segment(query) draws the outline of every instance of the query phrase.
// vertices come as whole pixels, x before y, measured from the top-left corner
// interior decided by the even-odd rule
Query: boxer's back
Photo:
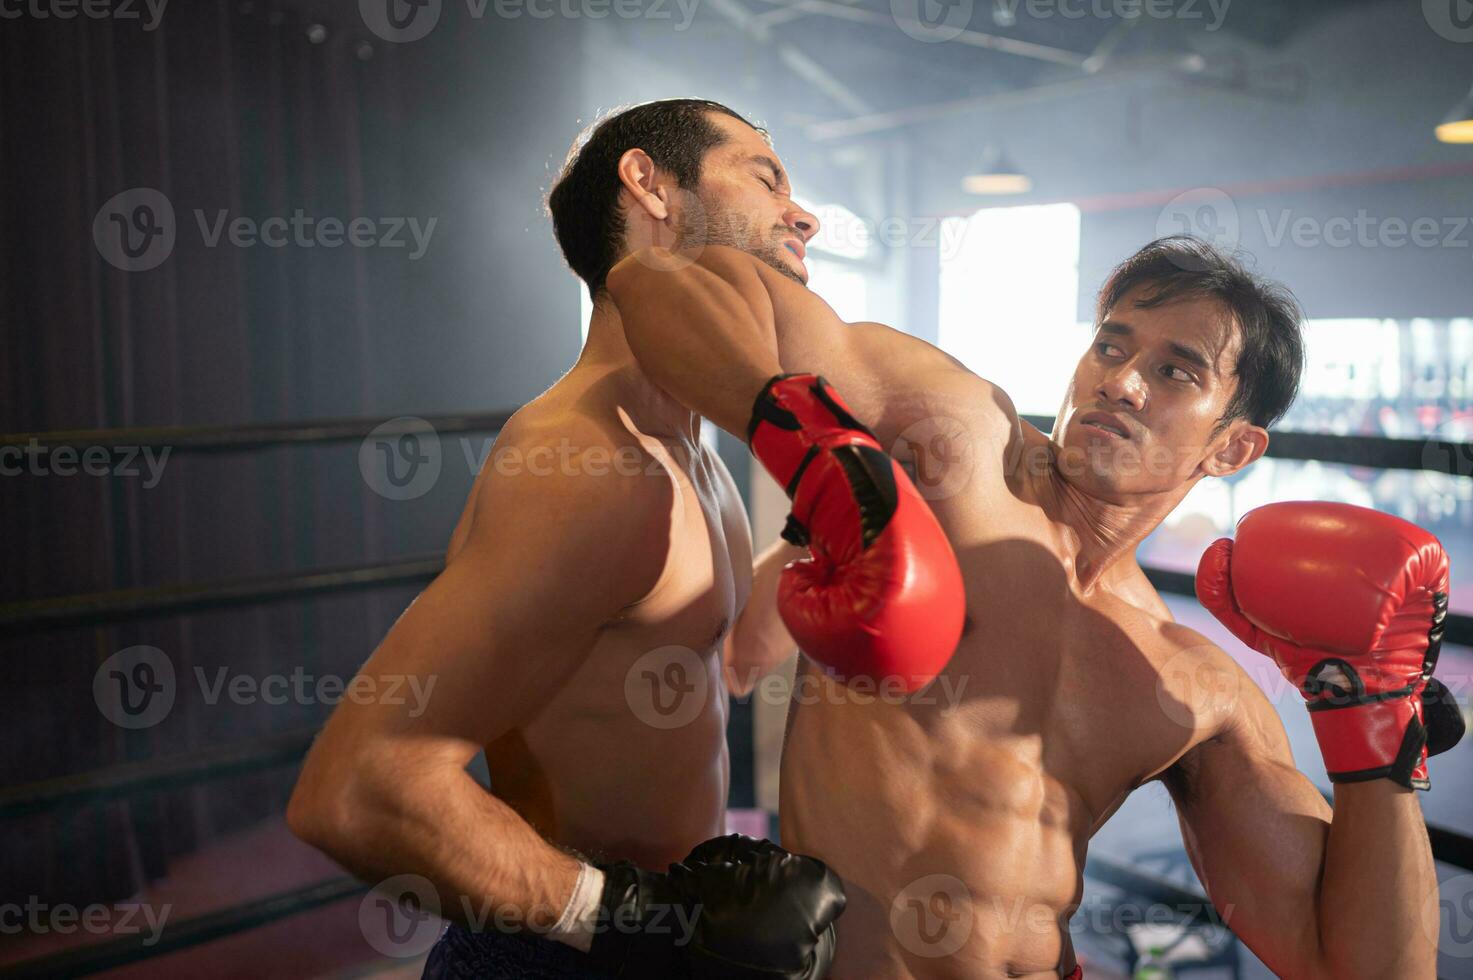
[[[518,479],[546,489],[559,480],[619,481],[652,498],[670,516],[646,540],[652,554],[627,556],[631,566],[662,568],[653,589],[601,628],[583,664],[546,704],[531,707],[526,720],[486,746],[493,791],[550,839],[588,853],[628,859],[653,868],[680,859],[695,843],[723,832],[728,769],[725,736],[727,698],[721,671],[723,641],[750,589],[751,545],[745,516],[727,470],[688,433],[660,432],[639,418],[637,399],[627,399],[628,373],[579,367],[519,412],[498,439],[477,480]],[[449,547],[452,557],[475,520],[478,494],[474,489]],[[610,523],[630,520],[625,497],[610,491],[608,508],[599,515]],[[582,569],[567,569],[568,589],[581,588]]]
[[[1062,502],[1040,459],[1048,452],[1047,437],[1015,419],[1012,434],[993,441],[975,436],[994,422],[969,414],[971,405],[995,412],[991,386],[977,378],[975,399],[949,398],[945,407],[917,405],[913,433],[950,428],[972,433],[972,458],[965,478],[928,470],[924,450],[914,458],[919,483],[952,540],[966,581],[969,625],[944,675],[916,696],[867,704],[810,673],[802,681],[783,761],[781,808],[784,846],[825,859],[845,879],[849,899],[834,978],[1054,976],[1065,954],[1067,916],[1078,897],[1086,840],[1133,788],[1157,774],[1203,737],[1213,723],[1183,690],[1203,662],[1230,671],[1221,653],[1172,622],[1133,562],[1086,594],[1070,566],[1068,532],[1057,519]]]

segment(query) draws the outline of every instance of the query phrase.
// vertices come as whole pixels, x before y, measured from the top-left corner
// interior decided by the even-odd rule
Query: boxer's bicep
[[[958,440],[980,459],[1005,457],[1009,446],[1021,440],[1019,415],[1005,391],[966,368],[961,362],[929,343],[877,323],[852,324],[852,336],[844,351],[850,365],[846,372],[864,408],[853,406],[862,420],[872,427],[883,446],[904,463],[908,450],[927,444],[933,452],[959,452]]]
[[[1240,709],[1223,731],[1192,749],[1162,778],[1176,803],[1184,844],[1213,904],[1228,926],[1276,973],[1287,976],[1303,975],[1321,960],[1317,898],[1329,831],[1331,809],[1313,785],[1295,766],[1283,726],[1272,706],[1256,686],[1248,682],[1240,693]]]

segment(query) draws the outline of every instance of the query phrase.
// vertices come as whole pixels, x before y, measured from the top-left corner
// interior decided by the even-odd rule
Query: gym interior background
[[[285,832],[281,815],[303,751],[332,705],[331,679],[347,679],[436,567],[471,480],[505,415],[552,383],[576,358],[587,313],[583,290],[561,263],[541,200],[577,132],[618,104],[672,96],[711,97],[768,126],[802,200],[826,226],[810,251],[812,286],[848,318],[874,318],[934,341],[1010,392],[1021,410],[1046,426],[1087,333],[1095,290],[1113,264],[1158,234],[1187,231],[1242,250],[1297,293],[1309,317],[1308,376],[1266,459],[1238,477],[1196,490],[1140,550],[1177,616],[1233,650],[1272,693],[1273,667],[1237,645],[1189,597],[1196,556],[1249,508],[1280,499],[1340,500],[1393,512],[1436,532],[1452,554],[1452,623],[1439,672],[1469,714],[1473,577],[1473,17],[1465,0],[468,0],[197,0],[174,2],[0,0],[0,163],[6,267],[0,277],[3,585],[0,835],[0,976],[417,976],[418,965],[363,917],[363,888]],[[1184,857],[1166,794],[1148,786],[1095,839],[1076,940],[1093,976],[1129,976],[1143,945],[1164,943],[1179,977],[1260,977],[1268,972],[1216,922]],[[1434,789],[1422,797],[1442,880],[1441,976],[1473,978],[1473,739],[1433,763]],[[748,827],[773,808],[782,707],[754,698],[734,703],[732,805]],[[759,547],[776,536],[782,505],[733,439],[712,434],[749,501]],[[119,710],[105,689],[108,658],[142,646],[160,697]],[[1276,693],[1303,769],[1328,790],[1300,703]],[[420,467],[391,479],[374,455],[408,437]],[[361,244],[326,245],[327,223],[369,219]],[[256,234],[274,216],[306,229],[281,247]]]

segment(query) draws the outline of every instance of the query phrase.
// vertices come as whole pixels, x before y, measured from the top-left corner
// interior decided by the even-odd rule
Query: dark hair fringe
[[[1219,431],[1236,417],[1266,428],[1283,417],[1297,396],[1305,362],[1302,310],[1292,293],[1281,284],[1255,275],[1237,255],[1228,255],[1207,242],[1192,236],[1179,235],[1161,238],[1147,244],[1114,269],[1099,292],[1096,308],[1096,325],[1132,290],[1143,289],[1136,305],[1151,308],[1189,297],[1210,297],[1222,303],[1231,314],[1243,338],[1235,368],[1239,384],[1217,426]]]

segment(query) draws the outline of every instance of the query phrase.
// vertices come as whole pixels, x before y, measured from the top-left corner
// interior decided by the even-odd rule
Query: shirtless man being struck
[[[743,250],[713,244],[683,253],[652,249],[615,265],[607,280],[631,349],[649,378],[685,405],[760,448],[774,430],[857,431],[860,422],[914,472],[948,466],[929,502],[954,547],[965,584],[966,628],[941,678],[961,701],[905,695],[913,683],[861,690],[806,662],[800,670],[821,690],[793,705],[780,775],[783,845],[823,860],[844,879],[848,900],[832,975],[842,980],[1078,976],[1067,924],[1080,899],[1087,841],[1136,787],[1161,779],[1176,803],[1186,846],[1210,897],[1239,937],[1282,977],[1433,977],[1436,947],[1421,918],[1437,882],[1415,788],[1426,788],[1422,694],[1435,659],[1447,584],[1446,556],[1426,532],[1377,512],[1331,504],[1284,504],[1258,510],[1203,558],[1198,595],[1243,640],[1275,658],[1307,698],[1336,795],[1333,810],[1294,764],[1282,725],[1269,701],[1226,653],[1174,620],[1135,560],[1135,548],[1201,479],[1225,477],[1258,460],[1296,391],[1303,357],[1298,312],[1291,298],[1196,240],[1154,242],[1118,267],[1102,291],[1094,328],[1049,434],[1022,421],[1005,393],[927,343],[874,323],[845,324],[805,286],[804,245],[817,229],[808,216],[777,228],[768,219],[792,194],[766,141],[735,119],[716,120],[753,160],[748,178],[778,203],[754,203]],[[812,654],[809,585],[823,573],[822,543],[809,542],[817,557],[784,573],[775,604],[801,647]],[[773,601],[755,595],[749,632],[775,651]],[[811,533],[800,486],[786,536],[800,543]],[[865,499],[882,518],[894,498],[879,478]],[[848,408],[847,412],[781,411],[806,398]],[[941,902],[948,914],[918,929],[915,916]],[[933,434],[950,440],[941,460]]]
[[[632,248],[623,222],[630,200],[658,177],[665,190],[757,197],[735,177],[725,135],[711,120],[735,117],[715,103],[682,100],[637,106],[602,121],[570,157],[549,201],[559,245],[596,300],[586,344],[574,368],[505,424],[449,543],[446,569],[402,615],[360,673],[435,678],[427,711],[410,715],[400,704],[342,702],[315,743],[290,802],[288,820],[295,832],[368,881],[415,873],[435,887],[440,912],[453,922],[428,959],[427,976],[518,980],[582,977],[820,978],[827,972],[844,897],[839,882],[820,862],[745,838],[720,838],[728,789],[726,670],[742,671],[727,640],[750,591],[752,560],[747,518],[728,471],[699,441],[700,419],[651,385],[633,360],[603,285],[609,267]],[[491,775],[489,794],[465,769],[484,748]]]

